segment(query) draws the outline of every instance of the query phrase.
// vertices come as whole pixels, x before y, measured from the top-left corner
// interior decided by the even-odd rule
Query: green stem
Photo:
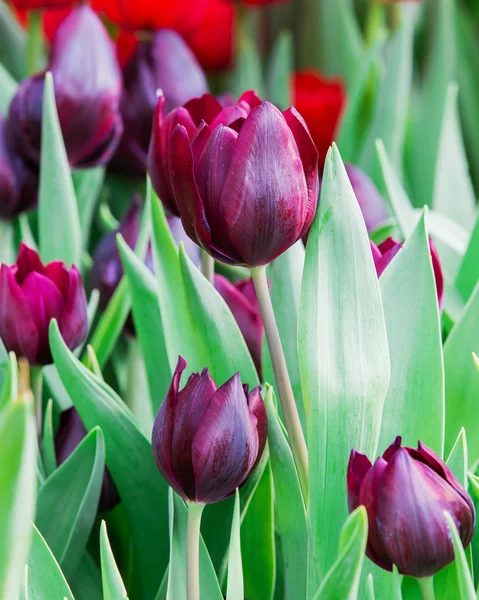
[[[41,70],[44,47],[42,27],[42,18],[43,14],[41,10],[32,10],[28,12],[28,30],[26,46],[26,74],[29,76]]]
[[[402,21],[401,2],[394,2],[390,7],[390,21],[391,29],[394,33],[400,26]]]
[[[266,266],[256,268],[250,268],[259,304],[264,326],[280,400],[291,447],[305,503],[307,503],[308,493],[308,453],[291,384],[270,296],[266,274]]]
[[[214,260],[204,249],[201,249],[201,260],[202,272],[206,279],[213,285],[214,283],[214,273],[215,269]]]
[[[199,552],[200,528],[202,513],[205,505],[193,502],[189,504],[188,511],[187,534],[186,556],[187,584],[187,600],[200,600],[199,562]]]
[[[434,586],[433,581],[433,577],[426,578],[418,578],[418,581],[421,592],[422,600],[435,600]]]
[[[365,32],[366,41],[368,46],[372,46],[376,39],[378,32],[384,27],[385,10],[384,3],[380,0],[370,0],[369,5],[366,23]]]

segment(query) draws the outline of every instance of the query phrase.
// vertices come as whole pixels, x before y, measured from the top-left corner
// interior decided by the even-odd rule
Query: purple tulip
[[[255,290],[253,280],[250,278],[239,282],[234,285],[221,275],[215,275],[214,280],[214,286],[223,298],[231,311],[245,340],[257,370],[258,374],[261,380],[261,365],[263,334],[263,323]]]
[[[213,129],[219,124],[236,127],[239,123],[238,119],[244,120],[255,106],[260,105],[261,101],[254,92],[246,92],[235,104],[223,107],[216,98],[208,94],[192,99],[182,107],[173,110],[167,114],[167,99],[163,94],[159,97],[153,120],[153,130],[148,155],[148,169],[154,189],[168,211],[180,217],[180,212],[173,195],[170,168],[171,140],[172,134],[178,124],[184,127],[190,140],[196,133],[198,128],[203,122]],[[203,133],[198,141],[199,145],[205,140]]]
[[[73,407],[61,413],[58,428],[56,432],[54,441],[55,447],[55,452],[58,465],[63,464],[70,456],[87,434],[87,431],[76,409]],[[99,503],[99,512],[106,512],[114,508],[120,501],[119,495],[108,470],[105,468],[102,484]]]
[[[390,237],[377,246],[372,241],[370,243],[374,261],[378,277],[380,277],[388,265],[403,246],[402,242],[398,242]],[[435,277],[438,299],[439,308],[442,310],[444,289],[444,282],[441,264],[437,251],[431,239],[429,241],[433,269]]]
[[[144,177],[146,170],[148,149],[152,130],[153,117],[157,100],[157,90],[161,90],[165,98],[165,111],[168,112],[184,104],[193,97],[200,96],[208,91],[208,85],[203,71],[196,58],[180,35],[174,31],[165,29],[154,32],[151,42],[141,42],[124,70],[123,76],[124,84],[120,105],[124,126],[124,133],[116,154],[110,166],[116,172],[133,176]]]
[[[260,459],[266,442],[267,432],[267,417],[259,386],[248,394],[248,386],[243,386],[238,372],[219,388],[206,370],[191,375],[185,387],[179,392],[180,377],[186,366],[186,361],[180,357],[166,397],[157,414],[153,428],[152,441],[154,458],[161,473],[168,483],[184,500],[207,504],[216,502],[229,496],[244,483]]]
[[[85,5],[74,10],[60,26],[55,37],[47,70],[52,72],[55,88],[55,96],[60,124],[69,161],[72,166],[84,168],[102,164],[108,161],[117,147],[123,128],[119,108],[122,85],[121,74],[112,43],[100,19],[92,9]],[[43,93],[45,72],[41,72],[22,82],[11,104],[9,118],[17,150],[30,161],[38,165],[40,157]]]
[[[347,173],[362,212],[368,232],[370,232],[377,228],[380,223],[387,219],[389,215],[382,197],[372,180],[362,171],[358,167],[348,164],[346,168]]]
[[[366,456],[352,449],[347,472],[348,503],[350,512],[360,505],[364,505],[368,513],[369,531],[366,553],[371,560],[384,569],[391,571],[394,563],[402,574],[420,578],[432,576],[455,559],[447,523],[442,512],[447,510],[454,520],[465,548],[471,543],[475,527],[475,510],[470,496],[441,459],[431,450],[419,441],[418,448],[401,447],[401,438],[397,437],[395,441],[373,465]]]
[[[56,319],[66,345],[72,350],[79,346],[86,337],[88,324],[86,297],[81,276],[74,265],[69,271],[63,262],[56,261],[44,266],[37,253],[22,243],[20,249],[16,264],[10,267],[2,263],[0,270],[0,336],[7,350],[27,358],[31,365],[41,365],[53,363],[50,350],[48,331],[51,319]]]

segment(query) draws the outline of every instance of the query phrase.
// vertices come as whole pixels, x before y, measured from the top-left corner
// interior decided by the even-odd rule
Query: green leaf
[[[468,300],[476,285],[479,280],[479,261],[476,259],[479,254],[479,215],[475,220],[475,224],[472,231],[467,248],[465,252],[456,276],[455,284],[464,301]]]
[[[402,600],[402,594],[401,585],[403,578],[399,573],[396,565],[393,565],[393,574],[391,579],[392,589],[392,597],[391,595],[392,600]]]
[[[241,27],[242,23],[239,28],[238,37],[238,44],[236,58],[236,64],[230,80],[230,87],[231,91],[235,97],[239,97],[247,90],[252,89],[256,91],[261,98],[265,96],[264,84],[261,60],[254,39],[250,34],[248,28]]]
[[[104,520],[101,525],[100,536],[100,551],[103,589],[103,596],[104,600],[128,600],[127,592],[124,585],[113,554],[108,537],[106,525]]]
[[[390,384],[384,405],[379,446],[381,452],[390,445],[399,431],[405,445],[414,446],[419,439],[442,456],[444,447],[444,424],[445,418],[443,361],[440,319],[437,301],[437,293],[424,214],[404,246],[383,273],[380,281],[391,363]]]
[[[467,490],[468,472],[468,452],[465,429],[462,427],[454,445],[446,462],[447,465],[465,488]]]
[[[447,451],[451,449],[461,428],[465,427],[468,443],[468,449],[471,462],[479,458],[479,429],[475,426],[477,415],[477,399],[479,388],[479,373],[475,367],[471,355],[472,351],[479,353],[479,283],[475,289],[460,319],[456,324],[449,335],[444,346],[444,359],[447,421],[446,419],[446,430],[445,447]]]
[[[32,526],[30,522],[34,517],[36,489],[36,450],[37,444],[32,402],[25,398],[19,397],[16,401],[5,406],[0,413],[0,435],[2,451],[2,458],[0,463],[0,597],[6,599],[17,599],[21,585],[30,547],[32,532]]]
[[[268,100],[279,107],[285,109],[291,105],[291,80],[293,69],[293,37],[290,31],[284,30],[278,34],[271,52],[268,63],[266,80]]]
[[[53,400],[49,398],[45,412],[43,426],[43,434],[41,444],[43,462],[47,478],[56,470],[57,465],[54,442],[53,417]]]
[[[37,528],[32,525],[33,532],[30,555],[28,562],[27,579],[28,583],[27,587],[28,593],[26,600],[74,600],[72,593],[56,559],[46,542]]]
[[[24,70],[25,58],[25,47],[26,35],[18,20],[13,14],[9,5],[4,2],[0,2],[0,38],[3,42],[0,46],[0,64],[1,62],[18,82],[26,76]]]
[[[337,148],[333,146],[327,156],[319,207],[309,235],[303,279],[298,337],[301,378],[308,423],[309,477],[310,490],[309,517],[311,541],[309,552],[309,589],[315,590],[331,565],[332,557],[336,554],[339,533],[347,513],[346,488],[346,469],[352,447],[369,456],[375,456],[379,435],[382,410],[389,383],[389,354],[378,280],[372,257],[368,235],[361,212]]]
[[[379,85],[378,100],[365,143],[360,156],[359,164],[373,179],[376,183],[380,183],[379,170],[379,165],[377,161],[376,140],[380,137],[388,154],[391,158],[397,172],[401,173],[402,166],[403,146],[407,115],[412,81],[413,59],[413,25],[410,19],[405,19],[402,25],[392,38],[386,49],[388,54],[384,77]]]
[[[307,580],[306,565],[307,561],[308,534],[305,508],[291,450],[277,412],[273,402],[273,389],[268,385],[265,400],[268,415],[268,441],[275,496],[275,527],[280,539],[284,578],[284,598],[306,598]]]
[[[46,481],[38,494],[36,524],[66,574],[70,577],[74,574],[83,554],[96,517],[103,478],[105,462],[105,445],[101,429],[95,428],[82,441],[70,456]],[[61,504],[62,510],[57,510]]]
[[[458,88],[456,82],[448,85],[447,96],[441,131],[435,174],[433,204],[435,210],[455,221],[466,229],[470,231],[475,221],[476,210],[476,198],[469,175],[469,169],[463,144],[457,104]],[[450,202],[453,197],[455,202]]]
[[[72,173],[73,183],[77,200],[83,247],[88,249],[88,246],[95,208],[105,179],[105,167],[97,167],[76,171]]]
[[[4,376],[5,371],[4,364],[4,360],[3,355],[1,363],[2,368],[0,372],[2,376],[3,385],[1,394],[0,395],[0,409],[10,402],[14,402],[18,395],[18,367],[15,353],[11,352],[8,355],[8,360],[6,372]],[[4,348],[2,341],[1,348]]]
[[[12,76],[0,62],[0,116],[5,118],[8,113],[9,107],[12,99],[15,94],[18,87],[18,84]]]
[[[0,263],[11,264],[15,263],[17,255],[17,246],[15,238],[15,222],[8,220],[0,220]]]
[[[115,393],[76,359],[63,342],[56,323],[52,321],[50,328],[50,343],[54,360],[61,378],[74,403],[87,430],[99,425],[104,435],[107,449],[106,460],[107,466],[117,488],[128,517],[143,587],[143,597],[149,600],[156,594],[164,571],[168,562],[168,539],[165,533],[168,529],[167,512],[167,486],[156,466],[152,455],[151,444],[138,429],[129,410]]]
[[[334,600],[353,599],[357,597],[362,567],[364,561],[368,530],[368,520],[365,508],[361,505],[349,516],[341,531],[339,556],[325,577],[312,600]]]
[[[238,488],[235,493],[235,501],[230,541],[228,560],[228,574],[226,600],[244,600],[244,591],[243,574],[241,550],[240,529],[240,500]]]
[[[366,589],[366,599],[369,600],[375,600],[374,583],[373,576],[370,572],[367,578]]]
[[[42,120],[41,152],[38,214],[39,224],[39,244],[41,257],[45,263],[60,259],[67,264],[80,264],[82,243],[78,209],[67,156],[64,144],[56,107],[52,73],[46,73],[45,78]]]
[[[444,516],[446,520],[452,539],[456,564],[458,581],[460,594],[460,600],[477,600],[474,584],[469,568],[467,560],[461,540],[454,521],[452,517],[448,511],[444,511]]]

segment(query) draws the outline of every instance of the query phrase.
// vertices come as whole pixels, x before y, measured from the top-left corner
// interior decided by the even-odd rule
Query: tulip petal
[[[201,121],[204,121],[210,125],[217,115],[221,112],[223,108],[218,100],[210,94],[204,94],[203,96],[189,100],[184,106],[184,107],[188,112],[197,127],[200,125]]]
[[[382,456],[383,459],[387,462],[389,462],[393,456],[401,447],[402,440],[401,436],[397,436],[394,441],[384,452]]]
[[[215,118],[210,125],[212,130],[221,125],[228,126],[236,121],[240,119],[246,119],[250,111],[250,106],[246,103],[238,103],[231,106],[225,107]]]
[[[40,274],[44,274],[45,270],[44,266],[40,259],[39,254],[32,249],[28,247],[25,243],[21,242],[16,264],[15,277],[19,285],[22,285],[27,276],[32,272],[36,272]]]
[[[216,391],[210,401],[192,445],[192,457],[196,483],[196,501],[208,503],[218,501],[232,494],[246,479],[256,461],[259,445],[256,418],[249,409],[238,373]]]
[[[11,162],[7,145],[6,126],[0,113],[0,215],[8,216],[13,211],[17,201],[17,187],[15,174],[13,166]]]
[[[367,456],[358,452],[353,449],[351,452],[347,470],[347,481],[348,503],[349,511],[352,512],[359,506],[359,496],[361,484],[364,478],[372,466],[371,462]]]
[[[256,460],[253,468],[257,465],[263,453],[266,444],[268,429],[267,411],[261,394],[261,386],[257,386],[249,393],[245,390],[248,401],[248,405],[250,410],[257,419],[257,423],[256,427],[258,432],[258,451]]]
[[[377,262],[375,264],[378,277],[382,276],[381,275],[389,264],[400,250],[402,247],[402,243],[394,241],[392,238],[388,238],[380,244],[378,248],[382,255],[380,260]]]
[[[303,228],[308,208],[308,192],[302,164],[294,137],[281,112],[270,103],[265,102],[253,110],[244,123],[235,146],[231,162],[234,166],[226,179],[221,199],[222,222],[233,245],[248,266],[260,266],[268,263],[297,241]]]
[[[442,269],[438,253],[432,240],[430,238],[429,243],[431,256],[433,269],[435,278],[438,299],[439,309],[442,310],[443,303],[444,285],[444,281]]]
[[[15,279],[12,269],[3,264],[0,268],[0,336],[6,348],[19,356],[25,356],[31,364],[36,364],[39,341],[39,334],[27,300]]]
[[[406,449],[400,448],[392,457],[383,474],[378,495],[377,518],[379,534],[383,545],[392,563],[397,565],[400,572],[415,577],[424,577],[431,576],[454,560],[454,553],[443,511],[447,510],[453,516],[462,539],[471,539],[473,529],[473,515],[469,506],[464,500],[447,482],[428,466],[412,458]]]
[[[54,261],[45,266],[44,271],[45,276],[53,282],[60,292],[60,293],[65,300],[68,296],[69,284],[69,273],[64,262],[60,261]]]
[[[362,171],[358,168],[350,164],[346,164],[346,169],[348,176],[361,209],[368,231],[372,231],[383,221],[388,218],[388,212],[384,200],[372,180]]]
[[[238,103],[243,102],[247,102],[251,109],[255,108],[260,105],[262,101],[259,97],[255,91],[251,90],[243,93],[238,100]]]
[[[378,264],[381,259],[382,255],[379,249],[374,242],[370,240],[370,246],[373,259],[375,266]]]
[[[69,275],[69,287],[65,305],[59,321],[59,328],[66,345],[71,349],[78,347],[85,339],[88,329],[88,323],[87,304],[85,292],[81,276],[76,267],[72,266]]]
[[[206,219],[203,203],[197,187],[194,175],[194,162],[188,134],[184,126],[176,125],[171,140],[171,151],[169,157],[169,168],[174,196],[178,207],[185,230],[189,236],[201,246],[207,248],[211,242],[211,234],[209,225]]]
[[[55,453],[58,465],[62,465],[72,453],[87,434],[87,431],[78,413],[73,406],[60,414],[59,424],[57,430],[54,441],[55,447]]]
[[[195,168],[195,174],[199,164],[202,153],[211,135],[211,130],[204,120],[202,121],[193,137],[191,139],[191,146]]]

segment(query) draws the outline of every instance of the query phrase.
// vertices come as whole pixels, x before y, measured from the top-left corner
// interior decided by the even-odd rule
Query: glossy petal
[[[196,501],[210,503],[218,501],[232,494],[245,480],[255,463],[258,454],[259,444],[256,418],[249,409],[239,375],[238,373],[216,391],[209,404],[193,442],[192,449],[193,465],[196,483]]]
[[[233,123],[240,119],[246,119],[250,111],[249,105],[245,102],[238,102],[231,106],[222,109],[222,110],[215,118],[210,125],[211,130],[220,125],[228,126]]]
[[[7,146],[7,136],[6,127],[3,119],[0,113],[0,217],[3,214],[7,216],[13,212],[18,200],[17,183],[14,169]]]
[[[347,475],[348,506],[350,512],[354,511],[359,505],[359,496],[361,483],[369,470],[371,469],[372,465],[367,456],[352,449],[348,464]]]
[[[265,102],[250,113],[240,132],[231,161],[235,168],[231,169],[226,180],[221,198],[222,218],[232,244],[248,266],[258,266],[267,264],[297,241],[303,228],[308,208],[308,192],[301,160],[294,137],[283,116],[272,104]]]
[[[248,103],[251,109],[255,108],[260,105],[262,101],[254,90],[250,90],[243,93],[238,100],[238,103],[243,101]]]
[[[249,409],[257,419],[258,443],[258,452],[255,464],[254,464],[253,468],[257,465],[263,453],[266,444],[268,429],[267,411],[261,395],[261,386],[258,386],[249,393],[245,390],[248,402]]]
[[[435,277],[438,299],[439,308],[441,311],[443,306],[444,284],[444,280],[440,261],[439,256],[432,240],[430,238],[429,242],[433,269]]]
[[[48,264],[44,268],[44,272],[45,276],[52,281],[60,292],[63,298],[67,298],[69,291],[70,280],[69,279],[69,272],[65,264],[61,261],[54,261]]]
[[[346,168],[347,173],[362,212],[368,232],[373,231],[382,222],[389,217],[384,200],[373,182],[365,173],[355,166],[348,164]]]
[[[222,107],[219,101],[215,97],[210,94],[205,94],[201,96],[190,100],[184,105],[184,107],[190,115],[196,126],[200,125],[201,121],[205,121],[207,124],[211,124],[218,114],[222,111]]]
[[[34,271],[41,274],[45,274],[45,269],[40,259],[39,254],[22,242],[20,245],[19,252],[15,268],[15,277],[17,282],[22,285],[27,276]]]
[[[68,294],[62,314],[59,320],[59,328],[66,345],[72,350],[79,346],[85,339],[88,329],[87,301],[81,275],[74,265],[69,272],[69,287]]]
[[[401,436],[397,436],[394,441],[384,452],[382,456],[383,459],[387,462],[389,462],[396,452],[401,448],[401,444],[402,440]]]
[[[379,278],[389,264],[400,250],[402,248],[402,244],[398,242],[395,242],[392,238],[388,238],[378,246],[378,248],[382,255],[380,259],[375,263],[377,274]]]

